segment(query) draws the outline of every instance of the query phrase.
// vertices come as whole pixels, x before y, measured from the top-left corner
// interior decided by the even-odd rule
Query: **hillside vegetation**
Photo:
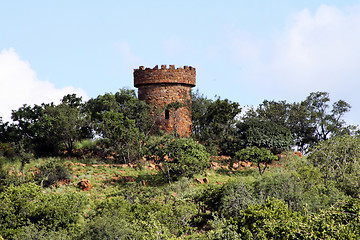
[[[324,92],[311,93],[304,101],[297,103],[266,101],[243,112],[238,103],[223,99],[209,100],[198,92],[192,95],[193,134],[191,138],[177,138],[177,132],[167,136],[160,132],[152,135],[154,123],[149,114],[152,107],[137,99],[134,91],[123,89],[114,94],[107,93],[85,102],[75,95],[65,95],[60,104],[26,105],[12,112],[12,123],[0,121],[0,236],[5,239],[360,239],[360,139],[357,127],[347,125],[342,118],[351,106],[341,99],[330,106],[329,94]]]

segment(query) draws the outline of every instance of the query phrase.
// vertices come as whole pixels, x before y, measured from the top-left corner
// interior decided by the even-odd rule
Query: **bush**
[[[3,157],[11,158],[15,156],[15,151],[13,147],[8,143],[0,143],[0,158]]]
[[[70,172],[68,168],[61,159],[53,158],[49,158],[37,168],[40,170],[36,177],[36,179],[42,187],[48,187],[52,185],[57,183],[60,180],[69,179],[71,176]]]
[[[326,187],[319,174],[315,170],[307,168],[305,166],[296,172],[288,170],[266,174],[259,178],[252,184],[252,188],[255,194],[254,197],[262,202],[269,198],[275,198],[284,201],[288,206],[288,208],[294,211],[298,211],[303,213],[310,212],[317,212],[332,205],[337,201],[346,199],[344,195],[333,186]]]
[[[316,147],[312,149],[308,157],[311,163],[318,167],[323,174],[323,176],[326,185],[331,185],[333,181],[339,189],[348,195],[357,198],[360,196],[360,141],[359,137],[345,136],[338,137],[325,141],[319,143]]]
[[[210,185],[203,190],[196,198],[196,201],[201,204],[202,204],[205,210],[210,210],[214,212],[217,212],[222,215],[228,217],[233,217],[238,216],[240,211],[246,209],[253,204],[260,203],[255,194],[253,190],[252,185],[248,183],[244,183],[243,180],[234,180],[226,183],[221,186],[214,185]]]
[[[36,210],[35,207],[35,201],[37,198],[37,196],[41,194],[40,187],[32,183],[29,184],[25,184],[18,186],[12,186],[8,187],[5,191],[0,193],[0,235],[8,239],[19,231],[19,229],[27,224],[29,217],[34,215]]]
[[[350,198],[348,201],[335,204],[335,205],[328,209],[322,211],[318,214],[313,214],[309,220],[306,232],[315,239],[360,239],[360,200],[358,199]]]
[[[47,240],[51,239],[64,240],[70,240],[72,239],[67,233],[65,230],[53,231],[55,230],[50,230],[44,227],[33,225],[35,224],[30,224],[21,228],[19,232],[13,237],[13,239],[18,240],[35,240],[33,239],[40,240]]]
[[[96,145],[96,141],[95,141],[88,139],[84,139],[84,140],[77,142],[76,141],[74,145],[75,149],[85,149],[92,150],[94,149]]]
[[[189,178],[196,174],[202,173],[209,165],[209,155],[207,152],[205,147],[190,138],[180,138],[182,139],[173,138],[170,136],[165,136],[161,138],[154,138],[152,142],[149,144],[148,153],[147,155],[149,159],[155,160],[155,162],[163,164],[162,172],[169,182],[172,180],[176,180],[180,177],[187,177]]]
[[[67,235],[74,237],[78,236],[82,230],[82,220],[85,208],[87,204],[87,198],[81,194],[75,193],[71,193],[46,195],[41,191],[40,187],[32,183],[28,183],[18,186],[9,186],[4,192],[0,193],[0,234],[7,239],[11,239],[15,236],[24,236],[20,234],[25,230],[31,235],[35,236],[37,231],[42,234],[47,231],[51,232],[61,232]]]
[[[237,231],[241,236],[242,239],[300,239],[303,235],[301,229],[305,222],[305,218],[298,213],[288,209],[287,205],[282,201],[275,199],[267,199],[263,205],[251,205],[248,209],[240,211],[239,216],[230,221],[231,224],[237,226]]]
[[[253,146],[255,147],[249,147],[236,152],[235,157],[237,159],[244,161],[248,161],[256,163],[258,167],[260,175],[262,175],[265,171],[267,167],[273,160],[277,160],[277,158],[271,151],[264,148],[260,148]],[[264,167],[262,169],[262,165],[263,163]]]
[[[89,216],[87,225],[82,238],[83,239],[131,239],[135,237],[135,232],[133,227],[131,223],[133,221],[134,217],[131,211],[131,207],[128,201],[125,200],[123,196],[117,196],[115,197],[110,197],[103,200],[100,200],[95,203],[95,208],[93,214]]]
[[[167,239],[187,233],[191,231],[190,222],[197,212],[196,206],[193,203],[180,201],[171,201],[171,204],[163,203],[155,201],[134,203],[132,204],[122,196],[114,196],[103,200],[99,200],[96,204],[95,210],[90,217],[82,239]]]
[[[14,185],[19,185],[21,184],[21,180],[18,176],[17,171],[13,171],[17,168],[15,166],[16,164],[10,161],[9,160],[8,158],[4,157],[0,157],[0,192],[1,192],[6,189],[7,186]]]

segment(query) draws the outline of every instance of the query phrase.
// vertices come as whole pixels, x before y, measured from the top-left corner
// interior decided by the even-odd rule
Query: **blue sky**
[[[25,103],[58,102],[65,94],[74,92],[88,99],[109,92],[114,92],[123,87],[133,88],[133,69],[141,65],[148,67],[165,64],[180,66],[189,65],[197,68],[197,88],[210,99],[218,96],[238,102],[243,106],[257,105],[265,99],[272,100],[302,101],[310,92],[328,91],[332,100],[343,99],[352,105],[352,111],[345,116],[349,123],[359,124],[360,114],[360,66],[360,0],[327,1],[305,0],[298,1],[280,0],[231,1],[169,1],[114,1],[69,0],[47,1],[0,1],[0,81],[1,85],[0,116],[8,120],[12,109],[16,109]]]

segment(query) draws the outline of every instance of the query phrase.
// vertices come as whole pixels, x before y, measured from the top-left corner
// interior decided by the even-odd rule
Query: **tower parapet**
[[[139,69],[134,69],[134,83],[135,87],[146,84],[172,83],[189,85],[193,87],[196,85],[196,69],[190,66],[184,66],[184,68],[178,67],[180,68],[175,68],[175,65],[169,65],[168,69],[166,65],[161,65],[161,68],[159,69],[157,64],[154,68],[144,68],[144,66],[140,66]]]
[[[134,69],[134,86],[138,88],[138,98],[153,106],[152,114],[155,122],[155,131],[160,130],[166,133],[174,133],[182,137],[190,136],[192,127],[191,112],[191,88],[195,86],[196,82],[196,69],[190,66],[185,66],[182,68],[175,68],[175,65],[170,65],[168,69],[166,65],[161,65],[161,69],[157,65],[153,68],[144,68],[144,66],[140,66],[139,69]]]

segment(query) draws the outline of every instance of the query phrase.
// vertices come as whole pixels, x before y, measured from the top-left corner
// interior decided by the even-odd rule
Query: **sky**
[[[103,1],[83,0],[72,1],[68,0],[20,0],[12,1],[0,0],[0,115],[4,121],[10,120],[11,112],[25,104],[58,103],[65,94],[75,93],[86,100],[108,93],[114,93],[123,88],[135,89],[133,83],[133,70],[140,66],[151,67],[157,65],[194,66],[197,72],[197,89],[208,98],[214,99],[218,97],[237,102],[242,106],[256,106],[265,100],[296,102],[302,101],[312,92],[321,91],[328,92],[333,102],[342,99],[352,106],[351,111],[345,115],[346,122],[356,125],[360,124],[360,20],[360,0],[303,0],[299,1],[279,0],[256,0],[252,1],[232,0],[218,1],[207,0],[175,1],[171,0],[135,1],[107,0]]]

